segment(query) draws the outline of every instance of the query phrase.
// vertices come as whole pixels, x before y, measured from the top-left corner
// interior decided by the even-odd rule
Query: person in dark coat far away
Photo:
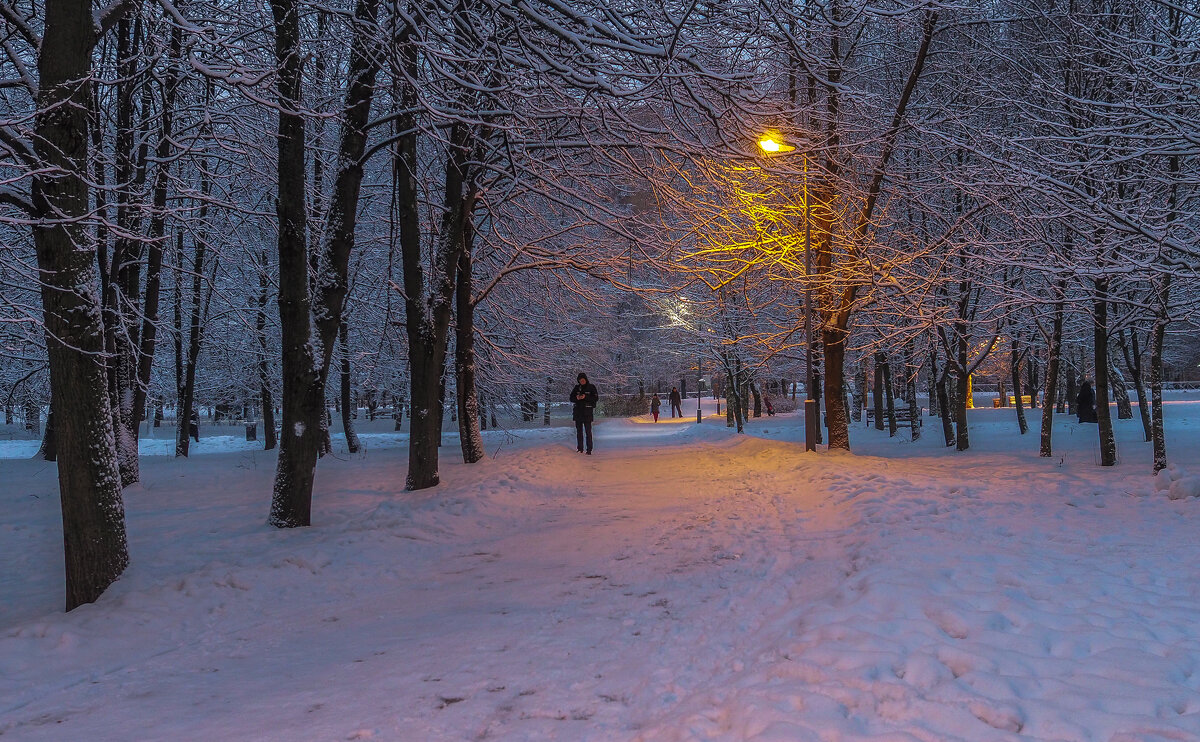
[[[661,405],[661,401],[656,392],[654,393],[650,403],[650,410],[655,423],[658,421]]]
[[[1080,423],[1098,423],[1095,405],[1095,394],[1089,380],[1084,380],[1077,395],[1076,402],[1076,412]]]
[[[677,387],[673,387],[669,395],[669,400],[671,408],[671,416],[672,418],[676,417],[678,412],[678,417],[683,417],[681,407],[681,397]]]
[[[577,378],[577,382],[570,395],[570,399],[573,405],[573,419],[575,423],[577,432],[577,448],[579,452],[585,452],[585,438],[586,440],[586,454],[591,455],[593,447],[592,425],[594,417],[594,412],[598,399],[598,392],[596,387],[590,383],[586,375],[580,371]]]

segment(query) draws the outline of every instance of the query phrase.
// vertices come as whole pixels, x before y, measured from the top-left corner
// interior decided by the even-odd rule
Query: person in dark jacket
[[[673,387],[669,395],[669,400],[671,408],[671,417],[675,418],[678,412],[678,417],[683,417],[681,407],[681,395],[676,387]]]
[[[656,392],[654,393],[650,403],[650,409],[654,422],[658,421],[661,405],[661,401]]]
[[[593,448],[592,424],[594,419],[594,412],[598,399],[598,392],[596,387],[590,383],[586,375],[580,371],[577,378],[577,382],[570,395],[570,400],[573,405],[573,419],[575,423],[577,432],[577,451],[591,455]]]
[[[1084,380],[1082,383],[1076,398],[1076,412],[1080,423],[1097,423],[1097,413],[1095,407],[1096,398],[1093,389],[1089,380]]]

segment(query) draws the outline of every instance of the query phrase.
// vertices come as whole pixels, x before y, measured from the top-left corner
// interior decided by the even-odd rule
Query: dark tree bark
[[[1114,466],[1117,461],[1117,450],[1109,403],[1110,391],[1108,340],[1108,281],[1105,277],[1095,280],[1095,295],[1093,304],[1095,369],[1095,386],[1096,408],[1100,449],[1100,462],[1102,466]]]
[[[157,329],[161,289],[161,278],[166,230],[166,212],[173,136],[173,121],[177,94],[182,77],[180,62],[182,51],[182,29],[177,25],[172,28],[168,57],[168,72],[164,86],[160,129],[155,154],[156,168],[152,191],[152,210],[148,233],[148,247],[142,324],[138,354],[138,371],[135,389],[134,408],[140,414],[145,409],[157,340]]]
[[[910,341],[905,347],[905,396],[907,400],[910,420],[910,432],[911,440],[918,440],[921,436],[921,410],[917,397],[917,381],[920,371],[919,366],[914,366],[914,342]]]
[[[323,446],[328,446],[328,409],[325,402],[326,383],[343,314],[348,284],[349,259],[353,249],[366,143],[366,133],[380,57],[376,39],[378,0],[357,0],[337,158],[338,165],[326,220],[325,236],[315,263],[319,266],[310,293],[305,194],[305,122],[300,110],[303,58],[297,0],[271,0],[276,32],[275,51],[278,74],[279,121],[278,144],[279,192],[276,206],[279,222],[279,299],[282,340],[283,400],[282,433],[269,522],[278,527],[308,526],[311,522],[311,497],[317,459]],[[320,354],[312,345],[315,336]]]
[[[278,222],[279,287],[278,296],[282,345],[282,429],[269,523],[278,527],[308,526],[311,521],[311,491],[318,446],[324,394],[314,395],[316,365],[312,347],[307,236],[305,121],[300,111],[301,101],[303,53],[301,48],[300,7],[298,0],[271,0],[274,23],[278,105],[276,210]]]
[[[190,428],[194,407],[195,379],[202,342],[203,328],[207,302],[204,296],[204,277],[206,269],[207,239],[206,231],[202,228],[195,232],[192,274],[191,299],[188,344],[184,361],[182,385],[177,410],[176,457],[188,457],[190,449]],[[207,219],[208,197],[211,187],[207,167],[201,167],[201,189],[202,198],[198,211],[198,216],[202,224]],[[212,85],[209,80],[206,90],[206,100],[211,99]],[[209,294],[213,288],[210,283]]]
[[[877,351],[874,356],[873,412],[875,420],[874,425],[875,429],[880,431],[884,430],[885,422],[885,405],[884,398],[885,394],[884,387],[885,383],[884,372],[884,365],[882,353]]]
[[[953,422],[953,412],[948,393],[948,367],[940,374],[936,385],[938,401],[941,412],[940,416],[946,447],[955,446],[956,438]]]
[[[456,294],[456,331],[455,354],[456,392],[461,452],[465,463],[475,463],[485,457],[479,421],[480,411],[476,381],[476,359],[474,343],[473,269],[471,249],[472,229],[470,215],[464,215],[463,239],[465,244],[459,255]]]
[[[264,425],[264,450],[273,450],[277,445],[274,404],[271,386],[270,368],[268,359],[269,349],[266,330],[267,318],[266,308],[269,300],[270,279],[268,274],[269,258],[268,249],[264,243],[260,256],[259,291],[256,316],[256,332],[259,349],[259,357],[258,368],[260,395]]]
[[[760,394],[756,384],[752,380],[749,384],[750,393],[752,394],[753,417],[758,418],[762,417],[762,403]]]
[[[1021,352],[1019,346],[1019,339],[1014,336],[1010,356],[1011,376],[1016,413],[1020,434],[1025,435],[1029,429],[1022,400],[1022,381],[1020,373],[1021,367]]]
[[[465,221],[473,210],[475,194],[469,189],[468,149],[471,138],[470,126],[460,121],[451,127],[449,150],[446,156],[442,224],[437,240],[428,290],[425,285],[419,221],[419,196],[416,180],[417,154],[415,129],[410,125],[402,129],[414,133],[400,136],[397,145],[397,165],[402,253],[406,294],[406,326],[409,342],[412,411],[410,417],[409,469],[405,488],[412,490],[427,488],[439,484],[438,455],[443,411],[442,392],[449,328],[459,256],[463,248],[463,230]],[[408,64],[416,68],[416,50],[410,45],[405,51]],[[412,107],[401,102],[402,109]],[[405,96],[416,96],[409,90]]]
[[[1171,284],[1170,274],[1158,277],[1154,282],[1155,318],[1151,332],[1150,345],[1150,388],[1152,404],[1152,427],[1153,469],[1155,473],[1165,469],[1168,463],[1165,437],[1162,386],[1164,378],[1164,364],[1163,353],[1166,328],[1170,322],[1169,307],[1169,295]]]
[[[1133,419],[1133,414],[1132,407],[1125,379],[1119,368],[1110,359],[1109,368],[1109,376],[1114,398],[1117,406],[1118,419]]]
[[[930,408],[929,412],[930,416],[941,416],[941,411],[937,391],[939,375],[937,360],[937,351],[935,346],[931,346],[930,351],[930,371],[928,379],[928,396]]]
[[[32,160],[37,166],[30,186],[35,219],[33,234],[37,256],[51,387],[51,409],[57,453],[64,542],[67,611],[97,599],[129,563],[111,406],[103,357],[105,333],[97,287],[97,260],[95,245],[83,220],[89,212],[88,159],[88,113],[91,89],[91,54],[97,41],[96,21],[90,2],[83,0],[47,0],[44,4],[44,34],[38,57],[39,80]]]
[[[353,399],[352,388],[352,374],[348,335],[348,327],[344,312],[339,328],[340,360],[340,401],[342,422],[349,453],[358,453],[361,449],[361,444],[356,432],[353,421],[356,405]]]
[[[1149,406],[1146,391],[1145,378],[1137,331],[1129,330],[1130,339],[1129,343],[1126,342],[1125,333],[1118,333],[1118,340],[1126,366],[1130,372],[1138,401],[1140,417],[1146,442],[1150,442],[1152,438],[1152,429]],[[1132,353],[1129,351],[1132,344]]]
[[[1053,401],[1059,391],[1061,371],[1062,338],[1064,319],[1064,299],[1066,287],[1066,280],[1060,280],[1056,285],[1054,291],[1055,300],[1052,327],[1047,349],[1047,366],[1041,429],[1039,455],[1043,457],[1050,457],[1052,453],[1052,439],[1054,408]]]
[[[883,382],[885,393],[886,411],[889,433],[889,437],[894,437],[898,431],[898,426],[896,418],[893,381],[890,366],[890,362],[884,358],[882,366],[883,376]]]

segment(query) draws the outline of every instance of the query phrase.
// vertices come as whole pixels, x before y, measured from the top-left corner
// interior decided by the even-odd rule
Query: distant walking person
[[[650,409],[654,422],[658,421],[661,405],[661,401],[656,392],[654,393],[650,403]]]
[[[594,419],[594,412],[598,399],[598,392],[596,387],[590,383],[586,374],[579,372],[577,379],[577,383],[571,392],[570,399],[573,405],[573,419],[575,423],[577,432],[577,451],[591,455],[593,448],[592,424]]]
[[[199,440],[199,416],[197,411],[193,409],[190,414],[189,421],[189,434],[198,444]]]
[[[674,418],[678,415],[678,417],[683,417],[681,406],[681,397],[677,387],[673,387],[669,395],[669,400],[671,408],[671,417]]]
[[[1079,423],[1098,423],[1095,405],[1096,400],[1094,391],[1089,380],[1083,380],[1076,399],[1076,410]]]

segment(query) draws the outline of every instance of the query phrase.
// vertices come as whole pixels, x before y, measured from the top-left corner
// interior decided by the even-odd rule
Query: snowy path
[[[377,450],[360,459],[321,463],[314,528],[281,532],[262,526],[272,466],[267,455],[217,454],[190,462],[144,460],[146,484],[127,493],[134,566],[101,602],[65,616],[52,611],[58,598],[53,480],[26,461],[13,469],[24,497],[6,497],[1,555],[19,568],[0,583],[0,739],[511,740],[1200,740],[1200,550],[1192,536],[1199,501],[1165,501],[1137,471],[1102,472],[1009,453],[958,456],[891,459],[826,454],[808,458],[792,444],[729,436],[721,426],[609,424],[598,426],[597,456],[576,455],[566,430],[550,445],[531,440],[475,467],[446,466],[444,485],[431,492],[402,494],[403,449]],[[774,434],[795,437],[795,418],[768,422]]]

